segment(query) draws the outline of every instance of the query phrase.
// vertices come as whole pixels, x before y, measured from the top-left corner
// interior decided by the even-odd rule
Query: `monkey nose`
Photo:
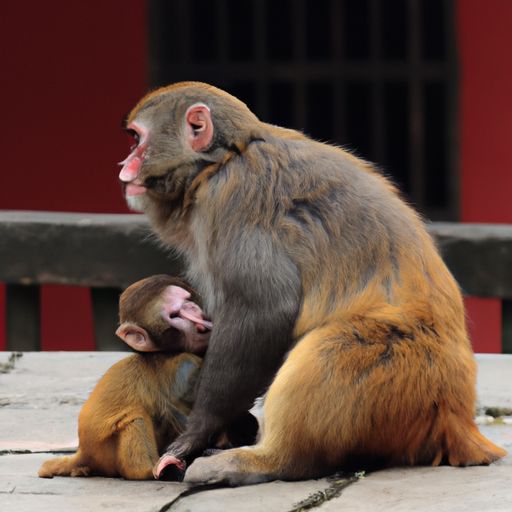
[[[126,184],[125,193],[126,196],[137,196],[145,193],[146,191],[146,187],[139,185],[131,183],[127,183],[129,184]]]
[[[119,179],[123,182],[127,183],[135,180],[139,174],[140,168],[142,164],[142,159],[137,156],[132,156],[123,162],[123,166],[119,174]]]

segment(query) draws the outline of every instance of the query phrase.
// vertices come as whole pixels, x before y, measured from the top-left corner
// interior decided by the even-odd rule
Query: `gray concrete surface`
[[[478,364],[477,390],[479,406],[486,407],[503,407],[512,408],[512,355],[478,354],[476,357]]]
[[[347,482],[341,478],[313,480],[301,482],[277,482],[234,489],[225,488],[208,490],[186,496],[186,485],[168,482],[130,482],[119,479],[99,478],[70,478],[38,479],[37,472],[41,462],[61,450],[73,450],[77,445],[76,430],[79,409],[101,374],[127,353],[24,353],[13,365],[9,363],[10,353],[0,353],[0,512],[125,510],[146,512],[166,510],[208,512],[240,511],[257,512],[304,510],[314,504],[322,511],[416,511],[421,512],[434,511],[512,511],[512,454],[490,467],[458,468],[398,468],[372,473],[344,487]],[[479,367],[478,393],[480,407],[510,407],[512,403],[512,356],[493,356],[481,355],[477,357]],[[512,452],[512,425],[496,423],[479,427],[489,438]]]

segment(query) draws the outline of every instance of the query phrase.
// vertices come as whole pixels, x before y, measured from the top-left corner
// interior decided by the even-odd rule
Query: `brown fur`
[[[418,215],[401,200],[394,187],[367,163],[339,148],[318,143],[299,133],[260,122],[239,100],[209,85],[191,82],[160,89],[143,98],[129,116],[128,123],[141,122],[150,128],[148,152],[137,179],[149,185],[142,204],[160,238],[187,257],[190,278],[200,287],[208,311],[216,321],[199,387],[199,397],[191,417],[191,427],[171,445],[170,452],[186,456],[203,444],[207,433],[198,434],[200,428],[214,430],[229,416],[228,408],[220,409],[218,397],[227,395],[232,411],[244,406],[273,375],[271,362],[281,366],[272,382],[265,402],[265,428],[256,447],[232,450],[213,457],[197,459],[186,474],[189,481],[226,481],[233,485],[276,479],[312,478],[341,467],[363,463],[457,465],[488,464],[506,453],[480,435],[473,421],[475,402],[475,364],[466,331],[463,304],[459,288],[444,264]],[[199,100],[209,107],[217,138],[200,153],[192,151],[183,141],[183,117],[188,107]],[[234,369],[219,382],[214,371],[224,365]],[[232,328],[234,310],[244,319],[240,326]],[[264,359],[266,353],[283,338],[281,349]],[[249,392],[244,387],[250,378],[256,382]],[[254,324],[259,336],[248,337]],[[275,313],[265,302],[275,303]],[[287,348],[292,350],[282,364]]]
[[[202,359],[192,354],[180,354],[175,356],[159,353],[146,354],[135,354],[120,361],[111,367],[101,379],[82,408],[78,422],[79,448],[75,455],[51,459],[43,463],[39,471],[39,476],[49,478],[56,476],[85,476],[98,475],[112,477],[122,477],[132,480],[153,479],[153,468],[165,446],[184,429],[186,418],[192,406],[194,385]]]

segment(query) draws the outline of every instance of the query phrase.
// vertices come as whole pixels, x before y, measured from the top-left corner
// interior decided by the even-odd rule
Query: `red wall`
[[[129,143],[120,129],[122,119],[130,108],[146,90],[147,34],[146,2],[139,0],[119,0],[76,2],[65,0],[53,0],[49,2],[3,2],[0,20],[0,42],[2,50],[0,91],[2,98],[2,135],[0,139],[2,159],[2,184],[0,188],[0,208],[92,212],[126,212],[125,206],[119,190],[116,163],[124,158]],[[94,343],[90,321],[91,316],[89,290],[46,285],[42,290],[42,348],[54,349],[91,348]],[[2,318],[0,313],[0,343],[5,343]]]
[[[461,219],[466,222],[512,223],[512,70],[510,52],[512,48],[512,0],[458,0],[458,25],[460,72],[460,155],[461,177]],[[501,301],[494,299],[470,299],[467,303],[475,350],[487,352],[501,351]]]

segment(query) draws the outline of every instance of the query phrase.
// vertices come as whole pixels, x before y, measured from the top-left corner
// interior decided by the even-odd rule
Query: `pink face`
[[[127,158],[119,164],[122,168],[119,175],[119,179],[123,185],[126,200],[130,208],[137,211],[144,211],[145,205],[144,195],[146,191],[140,172],[146,158],[149,144],[148,137],[149,129],[139,121],[132,121],[126,128],[134,137],[136,142]],[[188,108],[185,114],[186,129],[183,138],[184,147],[200,153],[211,144],[213,136],[213,124],[209,107],[202,103],[196,103]]]
[[[132,146],[130,155],[123,161],[118,164],[122,166],[119,176],[120,181],[125,185],[125,194],[127,198],[141,195],[145,193],[146,189],[139,178],[139,174],[146,155],[147,143],[147,128],[133,121],[127,128],[134,136],[136,143]]]
[[[116,334],[131,347],[140,352],[155,352],[165,350],[186,351],[194,353],[204,353],[208,344],[209,334],[212,329],[212,322],[205,318],[203,311],[197,304],[190,300],[191,293],[177,285],[170,285],[165,288],[159,297],[157,310],[160,316],[172,329],[164,331],[159,340],[153,338],[145,328],[130,321],[124,321],[117,330]]]

